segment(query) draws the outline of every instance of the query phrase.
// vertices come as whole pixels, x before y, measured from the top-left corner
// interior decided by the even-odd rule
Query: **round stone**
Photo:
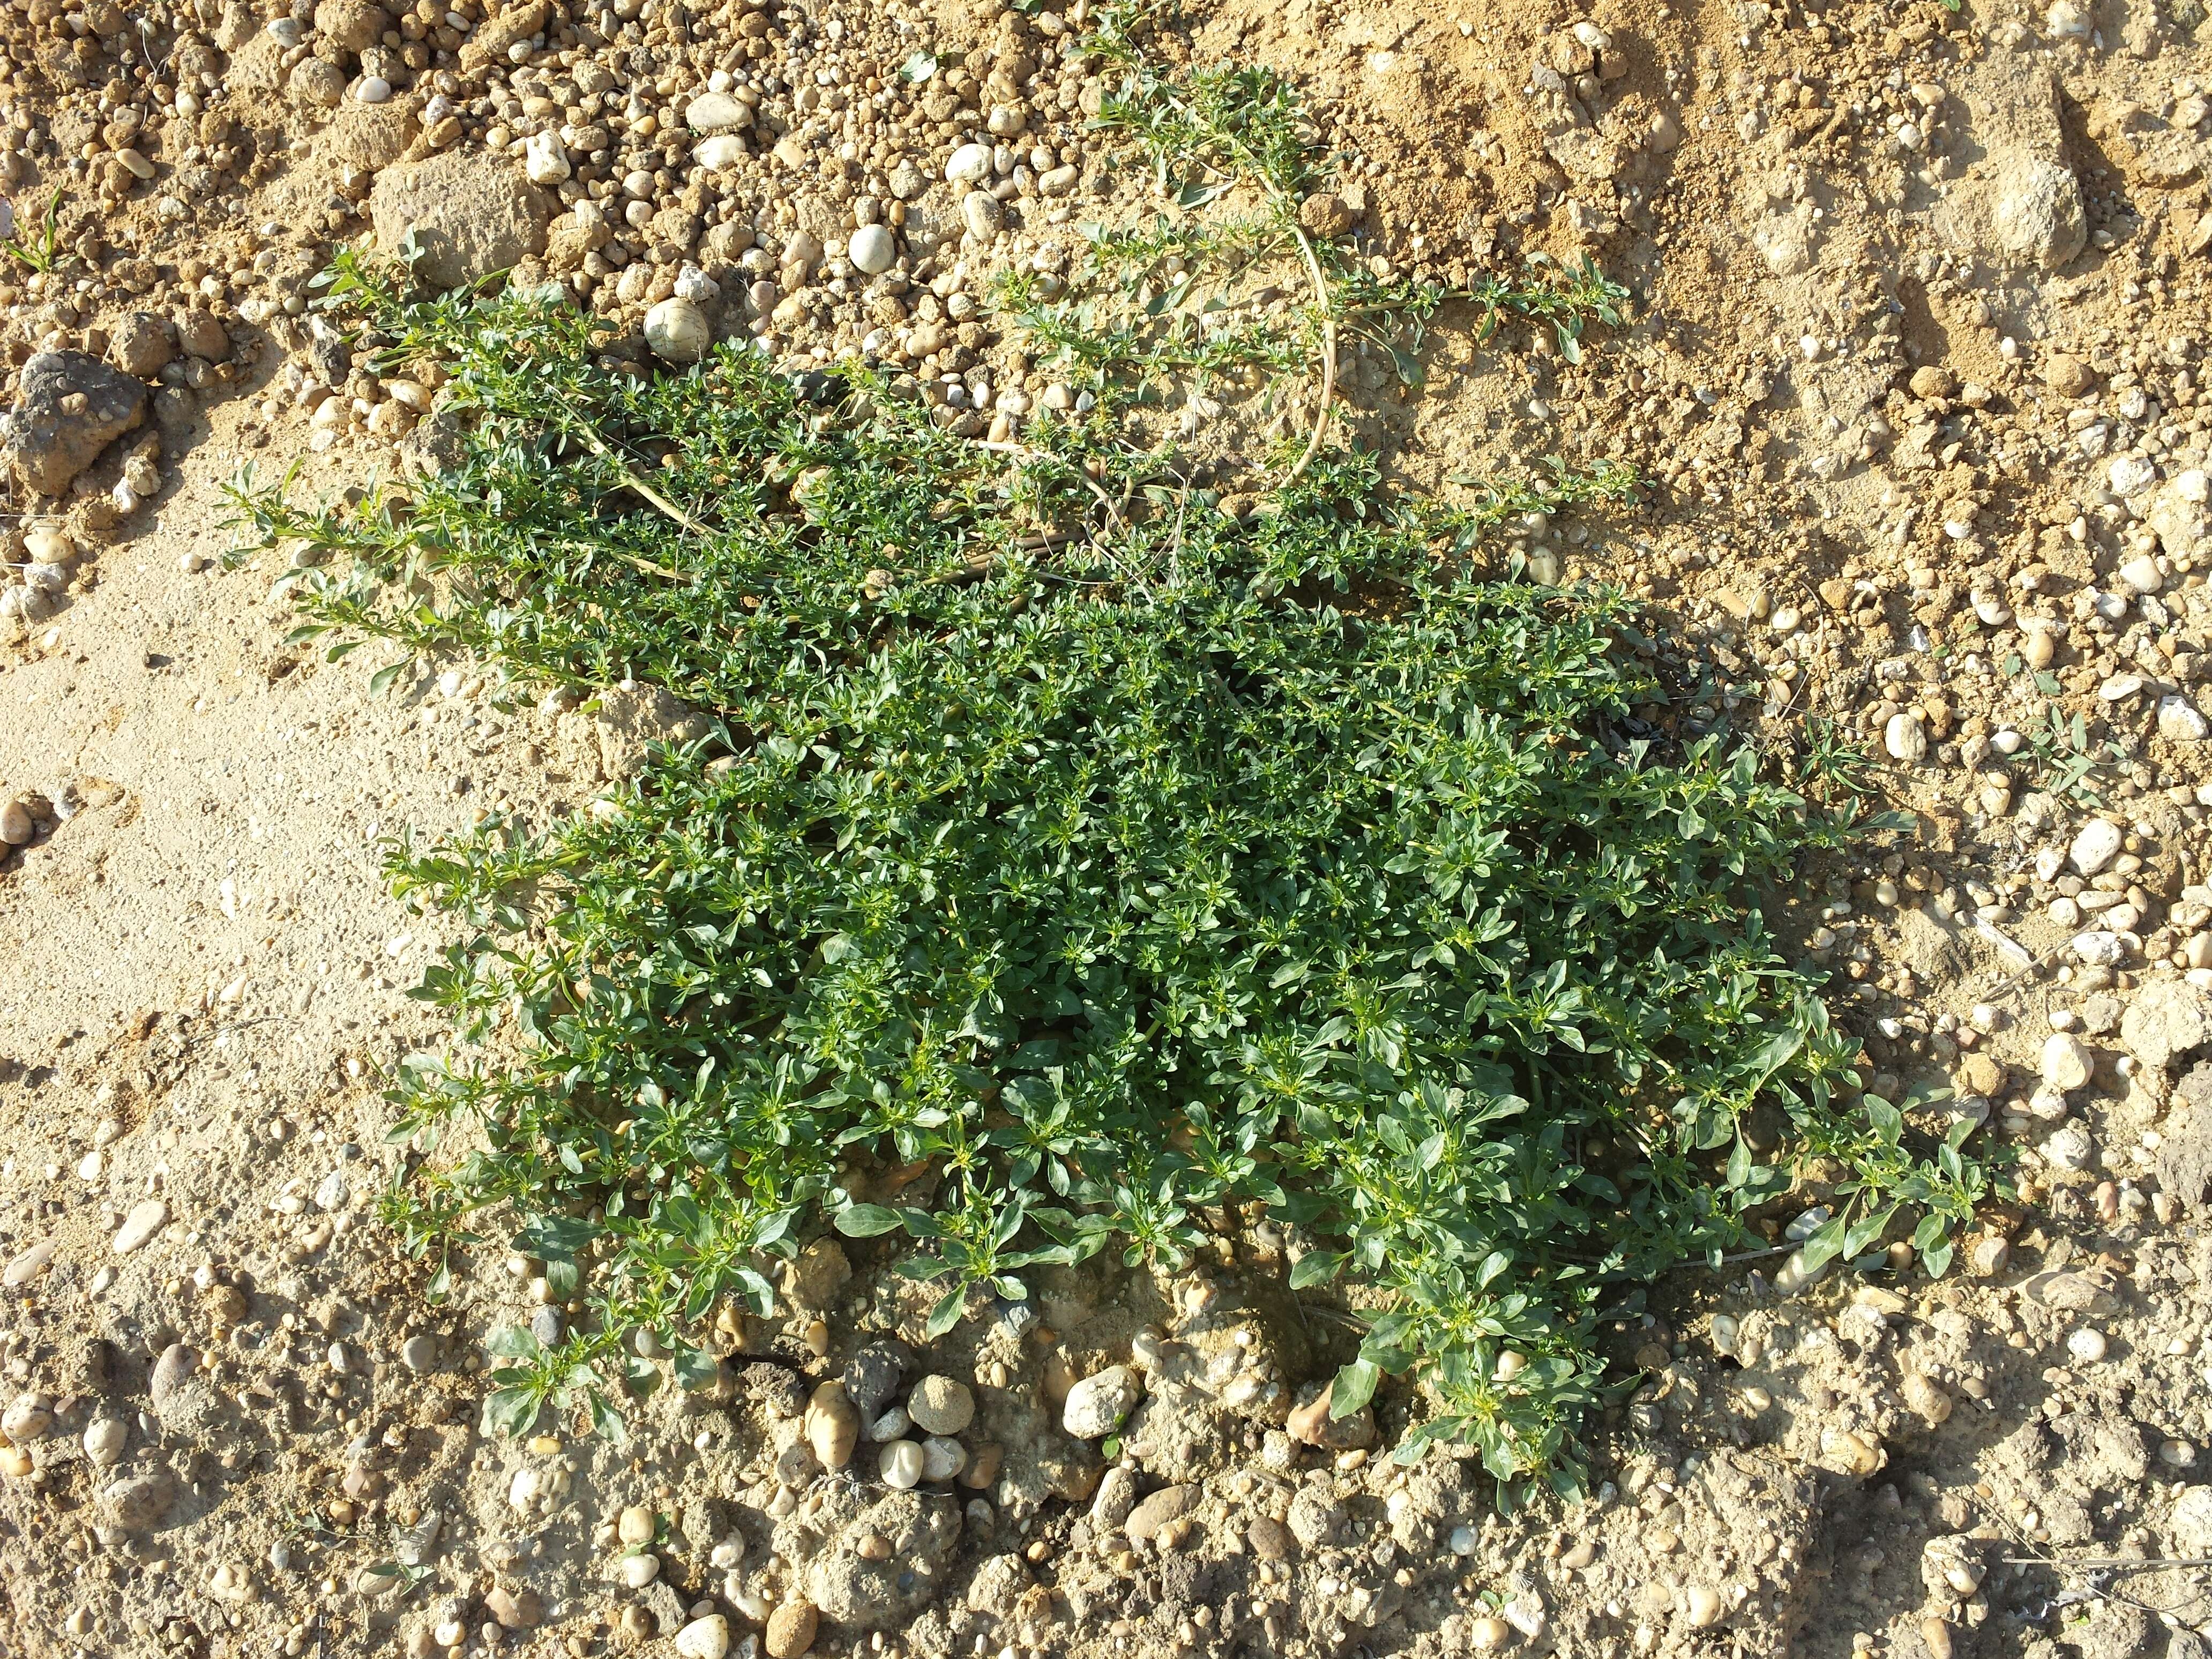
[[[1100,1439],[1120,1426],[1141,1396],[1141,1387],[1134,1372],[1126,1366],[1108,1367],[1079,1382],[1071,1389],[1063,1407],[1063,1428],[1077,1439]]]
[[[696,364],[706,354],[712,342],[712,329],[701,308],[689,300],[672,297],[653,306],[647,314],[643,327],[647,347],[659,358],[672,364]]]
[[[2089,1081],[2092,1073],[2092,1058],[2086,1046],[2069,1032],[2055,1032],[2045,1042],[2040,1058],[2040,1074],[2044,1082],[2060,1091],[2079,1090]]]
[[[890,269],[896,259],[896,246],[891,232],[884,225],[872,224],[860,227],[854,234],[848,244],[848,257],[855,269],[868,276],[878,275]]]
[[[921,1446],[914,1441],[901,1439],[884,1446],[879,1455],[879,1472],[884,1483],[896,1490],[908,1490],[918,1485],[922,1478],[926,1462],[926,1455]]]
[[[993,166],[994,151],[992,146],[978,143],[969,143],[955,149],[946,166],[945,177],[948,182],[957,185],[976,183],[990,176]]]
[[[731,1646],[730,1627],[726,1615],[717,1613],[693,1620],[678,1631],[673,1644],[679,1659],[724,1659]]]
[[[913,1423],[930,1435],[955,1435],[968,1427],[975,1417],[973,1392],[965,1385],[948,1376],[933,1375],[918,1381],[907,1401],[907,1412]]]
[[[942,1436],[932,1436],[922,1443],[924,1457],[923,1479],[933,1482],[952,1480],[968,1466],[968,1452],[957,1441]]]
[[[108,1468],[121,1460],[128,1438],[128,1425],[120,1417],[104,1416],[95,1419],[88,1425],[82,1440],[87,1457],[97,1467]]]
[[[2104,1359],[2107,1348],[2106,1338],[2100,1330],[2091,1327],[2083,1327],[2071,1333],[2068,1340],[2068,1351],[2074,1359],[2086,1363],[2094,1363]]]
[[[381,77],[373,76],[363,78],[354,89],[356,100],[364,105],[381,105],[389,101],[393,94],[393,88],[390,82]]]

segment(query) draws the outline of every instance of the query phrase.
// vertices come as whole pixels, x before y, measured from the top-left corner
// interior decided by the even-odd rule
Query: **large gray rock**
[[[15,477],[33,495],[59,496],[112,441],[143,423],[148,397],[145,384],[85,353],[64,351],[37,354],[26,363],[20,380],[18,401],[9,417],[4,452]]]
[[[416,271],[425,282],[440,288],[463,287],[544,250],[550,208],[544,194],[523,180],[507,161],[473,152],[452,151],[382,170],[376,178],[369,204],[377,243],[386,251],[397,250],[411,233],[421,252]]]

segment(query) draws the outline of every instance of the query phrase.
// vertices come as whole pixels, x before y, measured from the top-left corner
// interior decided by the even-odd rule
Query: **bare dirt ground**
[[[465,661],[372,690],[386,656],[295,645],[277,555],[227,564],[224,484],[245,459],[325,495],[398,466],[424,389],[381,382],[317,323],[301,285],[338,242],[419,232],[455,270],[564,282],[628,338],[695,260],[718,284],[714,321],[798,368],[862,348],[963,391],[979,436],[1053,392],[978,302],[993,270],[1065,266],[1083,219],[1150,212],[1147,180],[1085,128],[1079,11],[775,3],[164,9],[32,1],[0,10],[7,176],[21,240],[59,190],[55,274],[5,273],[10,402],[34,352],[83,350],[149,382],[147,416],[51,499],[15,474],[0,665],[0,1654],[1183,1654],[2198,1655],[2212,1635],[2206,1181],[2212,1170],[2212,853],[2206,723],[2208,43],[2192,0],[1650,5],[1195,5],[1177,31],[1194,61],[1265,62],[1305,88],[1363,248],[1446,277],[1587,254],[1632,291],[1632,315],[1573,363],[1525,331],[1479,341],[1449,307],[1428,329],[1417,391],[1374,349],[1345,350],[1342,422],[1419,481],[1612,456],[1649,480],[1638,506],[1521,529],[1534,568],[1620,582],[1653,602],[1678,699],[1654,723],[1790,744],[1820,720],[1875,756],[1916,832],[1864,864],[1808,870],[1793,927],[1882,1080],[1944,1084],[2022,1153],[2021,1186],[1940,1283],[1869,1265],[1781,1297],[1771,1260],[1655,1285],[1613,1332],[1629,1390],[1591,1426],[1598,1498],[1500,1518],[1471,1462],[1389,1463],[1407,1401],[1382,1399],[1376,1446],[1310,1444],[1291,1413],[1341,1357],[1340,1333],[1283,1291],[1283,1240],[1262,1231],[1175,1277],[1088,1271],[1044,1287],[1042,1323],[983,1313],[926,1344],[926,1303],[866,1247],[819,1243],[791,1271],[779,1320],[734,1323],[712,1387],[657,1394],[621,1447],[566,1422],[519,1443],[477,1429],[489,1331],[567,1314],[497,1237],[460,1256],[443,1303],[374,1213],[398,1160],[380,1079],[441,1031],[404,994],[443,939],[385,890],[379,838],[581,809],[655,728],[650,694],[612,687],[598,708],[546,708]],[[806,1390],[836,1376],[886,1410],[931,1376],[959,1382],[958,1474],[901,1492],[811,1459]],[[1072,1382],[1126,1363],[1145,1389],[1111,1462],[1060,1426]],[[979,230],[945,172],[978,132],[1006,151],[999,226]],[[902,241],[896,290],[857,276],[839,252],[871,222]],[[530,183],[530,141],[552,133],[568,173]],[[742,104],[719,154],[696,100]]]

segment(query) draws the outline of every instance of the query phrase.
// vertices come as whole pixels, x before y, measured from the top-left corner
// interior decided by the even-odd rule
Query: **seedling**
[[[35,240],[27,243],[16,235],[0,241],[0,253],[5,253],[36,273],[51,274],[66,255],[59,244],[58,207],[64,193],[58,185],[51,196],[42,217],[40,233]]]

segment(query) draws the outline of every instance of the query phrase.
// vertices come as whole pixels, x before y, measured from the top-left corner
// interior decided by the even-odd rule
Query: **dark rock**
[[[9,418],[4,451],[15,477],[33,495],[59,496],[114,438],[142,424],[149,394],[141,381],[83,352],[42,352],[30,358],[21,372],[18,402]]]
[[[804,1412],[808,1394],[803,1380],[796,1372],[781,1365],[762,1363],[746,1366],[739,1377],[745,1392],[773,1416],[795,1419]]]
[[[910,1356],[902,1345],[884,1340],[869,1343],[856,1352],[843,1369],[842,1380],[847,1395],[864,1421],[872,1421],[879,1415],[896,1395]]]

